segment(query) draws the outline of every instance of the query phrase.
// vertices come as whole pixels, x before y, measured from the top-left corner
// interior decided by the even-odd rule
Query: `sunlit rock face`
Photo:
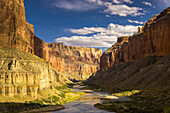
[[[121,49],[118,54],[117,59],[116,58],[117,63],[135,62],[136,61],[147,56],[164,56],[170,53],[170,37],[169,39],[170,33],[170,8],[167,8],[167,9],[160,13],[161,14],[156,15],[146,22],[144,26],[143,27],[143,31],[132,36],[130,38],[128,43],[123,45]]]
[[[30,53],[33,53],[34,45],[34,26],[30,24],[26,21],[25,14],[25,9],[23,0],[1,0],[0,3],[0,10],[1,14],[0,19],[0,46],[6,46],[19,49]]]
[[[53,69],[49,63],[42,59],[34,55],[18,50],[7,47],[0,49],[0,68],[1,66],[0,73],[0,95],[7,96],[13,96],[20,95],[22,96],[29,95],[33,97],[37,97],[37,93],[42,90],[46,89],[50,89],[55,82],[59,82],[61,77],[58,77],[62,75],[60,75],[54,70]]]
[[[65,46],[61,43],[57,44],[55,43],[51,46],[39,38],[34,35],[34,26],[30,24],[26,21],[25,14],[24,0],[0,0],[0,10],[1,14],[0,19],[0,75],[0,95],[7,96],[23,95],[21,96],[29,95],[33,97],[37,97],[37,93],[42,90],[52,88],[56,82],[60,82],[64,83],[68,82],[68,78],[71,79],[85,79],[89,77],[92,73],[97,71],[99,67],[100,57],[102,53],[102,50],[91,48],[85,48],[69,46]],[[59,72],[65,73],[64,76],[60,73]]]
[[[100,59],[101,60],[100,67],[101,70],[106,69],[114,65],[116,57],[117,57],[118,52],[121,48],[124,43],[129,41],[129,36],[125,36],[123,37],[118,37],[117,42],[118,43],[116,43],[110,48],[106,51],[104,52]]]
[[[170,52],[170,37],[169,39],[170,33],[170,8],[168,8],[161,12],[161,13],[156,15],[150,19],[144,25],[141,29],[138,29],[138,33],[135,34],[126,38],[123,40],[120,38],[118,38],[118,40],[116,44],[115,44],[104,53],[101,58],[101,62],[100,65],[101,69],[107,69],[107,68],[112,66],[115,64],[123,64],[129,62],[134,62],[140,59],[144,58],[148,56],[164,56],[169,54]]]
[[[66,72],[70,74],[75,76],[77,75],[79,79],[83,79],[88,78],[91,74],[95,72],[99,69],[100,57],[102,53],[102,50],[100,49],[90,48],[82,47],[68,46],[64,45],[61,43],[49,43],[48,45],[50,53],[50,58],[52,66],[56,69],[54,60],[51,59],[57,59],[57,64],[61,64],[60,68],[57,68],[63,72]]]

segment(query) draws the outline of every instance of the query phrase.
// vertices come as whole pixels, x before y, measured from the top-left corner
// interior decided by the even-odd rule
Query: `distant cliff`
[[[70,46],[64,45],[61,43],[49,43],[48,45],[50,53],[50,61],[53,67],[56,69],[56,65],[55,65],[56,63],[54,59],[57,58],[57,62],[60,64],[61,62],[62,68],[61,65],[59,69],[58,67],[57,70],[60,70],[64,72],[67,72],[73,75],[77,75],[81,78],[88,78],[91,74],[95,72],[99,69],[100,57],[102,53],[102,50],[100,49],[91,48],[81,47]]]

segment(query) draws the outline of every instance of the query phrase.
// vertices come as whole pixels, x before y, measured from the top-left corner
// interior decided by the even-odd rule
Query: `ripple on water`
[[[103,102],[103,100],[101,100],[101,97],[105,96],[110,95],[109,93],[105,92],[94,92],[91,90],[83,90],[79,88],[83,88],[81,87],[74,87],[73,90],[74,88],[74,92],[86,92],[86,94],[77,100],[72,102],[67,103],[63,106],[65,106],[65,109],[58,111],[52,112],[55,113],[111,113],[109,112],[104,110],[100,110],[100,109],[94,107],[94,104]],[[113,111],[112,113],[114,113]]]

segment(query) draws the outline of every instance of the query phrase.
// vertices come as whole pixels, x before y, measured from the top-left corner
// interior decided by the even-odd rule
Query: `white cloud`
[[[133,23],[139,24],[143,24],[143,22],[135,21],[128,19],[128,22]]]
[[[96,8],[103,7],[104,9],[104,11],[100,11],[98,12],[102,12],[112,15],[126,16],[129,15],[133,16],[142,15],[145,13],[141,13],[142,9],[143,8],[135,7],[131,7],[124,4],[123,4],[124,2],[129,3],[133,3],[132,0],[113,0],[111,3],[111,1],[95,0],[56,0],[54,3],[55,7],[62,8],[69,10],[76,11],[85,11],[93,9],[98,9]],[[113,4],[114,3],[116,4]]]
[[[118,5],[108,4],[107,7],[108,8],[103,11],[106,13],[110,13],[108,14],[112,15],[127,16],[128,15],[134,16],[141,15],[145,14],[138,11],[142,10],[142,8],[136,7],[130,7],[126,5]]]
[[[118,4],[120,4],[122,2],[118,0],[113,0],[113,3]]]
[[[110,17],[110,15],[106,15],[106,17]]]
[[[71,32],[74,33],[81,35],[87,35],[88,34],[101,32],[106,30],[106,28],[98,27],[91,27],[89,28],[85,27],[81,29],[70,29]]]
[[[106,2],[99,0],[85,0],[91,3],[94,3],[101,6],[105,6],[106,8],[103,12],[107,13],[111,15],[127,16],[128,15],[134,16],[141,15],[145,14],[138,11],[142,10],[142,8],[136,7],[130,7],[126,5],[120,4],[121,2],[122,4],[122,1],[120,0],[113,0],[114,3],[116,3],[116,5],[111,3],[112,2]],[[123,0],[124,3],[125,2],[130,3],[134,3],[130,0]]]
[[[87,2],[79,0],[72,0],[74,1],[70,0],[56,0],[54,4],[55,7],[60,8],[61,8],[74,11],[85,11],[98,8],[97,5],[91,4]]]
[[[131,4],[134,3],[130,0],[123,0],[123,1]]]
[[[144,4],[150,6],[151,6],[153,5],[149,2],[141,2]]]
[[[117,41],[117,37],[122,36],[129,36],[138,31],[138,26],[126,25],[126,26],[110,23],[107,28],[97,27],[88,27],[90,28],[85,27],[81,29],[70,29],[71,32],[80,35],[86,35],[94,33],[98,33],[91,36],[79,36],[65,37],[57,38],[56,41],[58,42],[62,42],[67,45],[77,46],[88,47],[110,47]]]

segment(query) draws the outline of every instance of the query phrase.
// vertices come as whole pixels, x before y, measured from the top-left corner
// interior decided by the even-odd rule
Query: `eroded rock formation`
[[[23,50],[30,53],[34,53],[34,32],[34,26],[30,24],[26,21],[25,14],[25,9],[23,0],[1,0],[0,3],[0,10],[1,14],[0,19],[0,46],[6,46]]]
[[[88,78],[92,73],[96,72],[99,68],[100,57],[102,53],[102,50],[100,49],[90,48],[82,47],[68,46],[64,45],[61,43],[49,43],[48,45],[50,52],[50,61],[52,65],[55,69],[60,70],[64,72],[68,72],[71,75],[76,75],[80,78]],[[54,59],[56,59],[57,57],[57,64],[61,64],[61,65],[58,69],[55,64],[56,64],[55,60],[51,60]]]
[[[63,83],[68,82],[68,78],[72,79],[77,78],[75,79],[80,79],[88,77],[92,73],[97,71],[100,60],[100,56],[102,51],[97,49],[91,48],[85,48],[69,46],[64,46],[63,44],[55,44],[50,47],[47,43],[42,40],[34,35],[34,26],[30,24],[26,21],[25,14],[24,0],[0,0],[0,10],[1,14],[0,19],[0,64],[0,95],[6,96],[25,95],[30,95],[33,97],[37,97],[37,92],[46,89],[52,88],[55,82],[61,82]],[[58,72],[64,72],[61,74]],[[88,76],[83,76],[87,74]]]
[[[20,51],[20,50],[13,49],[6,47],[0,49],[0,68],[1,66],[0,73],[0,94],[4,96],[11,96],[20,95],[24,96],[25,95],[29,95],[33,97],[35,97],[37,96],[37,92],[42,90],[52,88],[53,83],[58,82],[61,80],[61,75],[60,75],[53,69],[49,63],[34,55],[34,56],[28,53]]]
[[[129,38],[129,36],[126,36],[122,37],[118,37],[117,42],[118,43],[116,43],[110,48],[104,52],[100,59],[101,60],[100,64],[100,68],[101,70],[106,69],[114,65],[117,55],[122,46],[125,42],[128,42]]]
[[[125,38],[125,40],[122,40],[119,36],[117,43],[115,44],[104,53],[101,58],[101,64],[100,62],[101,69],[107,69],[107,68],[112,66],[115,64],[120,64],[130,62],[134,62],[145,57],[150,56],[164,56],[169,54],[170,52],[170,37],[169,39],[170,33],[170,8],[168,8],[162,12],[161,13],[156,15],[145,23],[143,27],[138,29],[138,33],[135,34],[131,36]]]
[[[167,8],[167,9],[160,13],[161,14],[156,15],[145,23],[144,27],[143,25],[143,30],[139,33],[135,34],[132,36],[130,38],[129,42],[123,45],[121,49],[118,54],[117,59],[117,63],[135,62],[136,61],[147,56],[164,56],[170,53],[170,37],[169,39],[170,33],[170,8]]]
[[[160,89],[161,88],[165,88],[169,89],[170,87],[170,81],[169,77],[170,73],[170,7],[166,9],[161,13],[157,15],[156,15],[147,22],[144,25],[142,29],[139,29],[139,32],[128,38],[128,43],[126,39],[120,49],[116,48],[117,52],[113,52],[115,51],[115,46],[120,43],[120,41],[118,37],[118,42],[114,45],[102,55],[101,60],[101,70],[95,73],[88,81],[93,84],[94,84],[102,89],[102,91],[104,90],[112,92],[115,91],[130,90],[137,89],[156,88]]]

